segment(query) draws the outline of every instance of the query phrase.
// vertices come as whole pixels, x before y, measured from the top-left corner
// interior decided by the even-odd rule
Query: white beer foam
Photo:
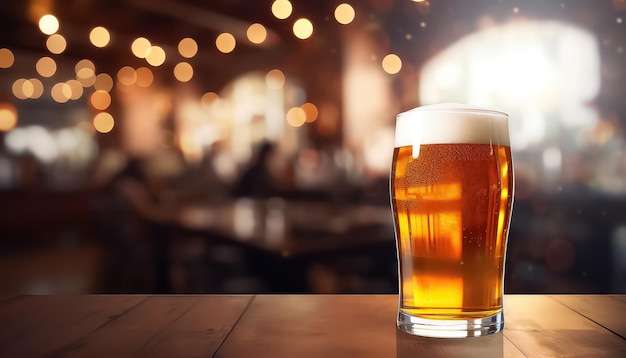
[[[396,119],[395,147],[413,146],[413,156],[417,157],[419,153],[419,146],[423,144],[492,144],[509,146],[508,115],[502,112],[462,104],[450,103],[443,103],[434,105],[422,106],[399,114]]]

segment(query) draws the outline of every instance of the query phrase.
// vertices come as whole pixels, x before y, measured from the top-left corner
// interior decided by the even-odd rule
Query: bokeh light
[[[306,114],[304,110],[302,108],[298,107],[294,107],[290,109],[289,109],[286,115],[286,119],[288,123],[289,124],[294,127],[301,127],[306,121]]]
[[[51,91],[51,95],[54,101],[58,103],[64,103],[68,102],[71,97],[72,93],[71,87],[66,83],[60,82],[62,83],[57,83],[52,87]]]
[[[75,66],[75,70],[77,77],[83,78],[87,78],[92,76],[93,74],[94,76],[95,69],[95,65],[92,61],[87,59],[83,59],[78,62]]]
[[[92,86],[95,82],[95,66],[92,61],[87,59],[83,59],[76,64],[75,69],[76,74],[76,78],[84,87],[88,87]]]
[[[190,81],[193,76],[193,68],[189,63],[185,62],[180,62],[175,66],[174,71],[174,75],[177,80],[181,82],[186,82]]]
[[[165,61],[166,59],[166,54],[163,48],[159,46],[152,46],[149,51],[146,57],[146,61],[151,65],[155,67],[161,66]]]
[[[56,33],[58,31],[59,27],[59,22],[57,18],[53,15],[49,14],[42,16],[39,21],[39,28],[41,32],[47,35],[51,35]]]
[[[354,20],[355,16],[355,12],[354,8],[350,5],[346,3],[345,3],[338,5],[335,10],[334,15],[337,22],[344,25],[351,23]]]
[[[179,42],[178,47],[178,51],[182,57],[188,58],[192,58],[193,57],[197,54],[198,50],[198,45],[196,41],[194,39],[190,38],[184,38]]]
[[[297,20],[296,21],[293,26],[293,32],[296,37],[303,40],[310,38],[313,33],[313,25],[310,20],[309,20],[305,18],[301,18]]]
[[[82,83],[77,80],[69,80],[65,82],[70,87],[71,93],[69,97],[70,100],[77,100],[81,98],[84,92]]]
[[[291,14],[293,9],[291,2],[287,0],[278,0],[274,1],[271,7],[272,14],[277,18],[280,19],[284,19],[288,18]]]
[[[13,52],[10,50],[6,48],[0,48],[0,68],[10,68],[14,63],[15,58]]]
[[[113,79],[109,74],[105,73],[101,73],[96,76],[93,86],[95,90],[100,90],[111,91],[113,87]]]
[[[6,132],[12,130],[17,124],[18,119],[17,112],[16,108],[10,103],[2,102],[4,103],[0,103],[0,131]]]
[[[104,110],[106,109],[110,106],[111,102],[111,97],[109,93],[109,92],[101,90],[96,90],[90,97],[90,102],[93,107],[98,110]]]
[[[313,103],[309,103],[307,102],[300,106],[300,108],[302,108],[305,113],[306,117],[306,122],[309,123],[315,122],[318,116],[319,112],[317,107]]]
[[[102,112],[93,117],[93,126],[96,131],[103,134],[111,132],[114,127],[115,123],[114,119],[112,115],[106,112]]]
[[[145,67],[139,67],[135,72],[136,76],[136,80],[135,83],[140,87],[144,87],[144,88],[148,87],[153,83],[154,77],[153,73],[149,68]]]
[[[23,88],[24,92],[29,98],[34,99],[40,98],[43,95],[44,89],[42,82],[39,79],[35,78],[31,78],[24,83]]]
[[[67,46],[67,43],[65,39],[62,35],[58,34],[52,34],[46,41],[46,46],[49,52],[53,54],[60,54],[64,52]]]
[[[42,57],[37,61],[36,66],[36,70],[39,75],[47,78],[52,76],[56,73],[57,69],[57,67],[56,63],[52,58],[48,57]]]
[[[117,76],[118,82],[126,86],[131,86],[135,84],[137,80],[137,74],[134,68],[133,68],[129,66],[124,66],[118,71]]]
[[[131,45],[131,50],[134,55],[139,58],[146,58],[150,52],[152,46],[151,42],[147,39],[143,37],[138,37],[140,38],[135,39]]]
[[[255,44],[260,44],[264,42],[266,40],[267,36],[267,31],[265,27],[261,24],[257,23],[253,23],[248,27],[247,32],[247,37],[249,41]]]
[[[383,58],[382,62],[382,66],[384,71],[389,74],[396,74],[401,70],[402,66],[402,62],[400,58],[396,55],[394,54],[388,54]]]
[[[216,39],[216,46],[219,51],[223,53],[229,53],[233,51],[236,45],[236,41],[234,36],[232,34],[228,33],[221,33]]]
[[[214,92],[207,92],[201,96],[201,103],[202,107],[206,110],[210,109],[212,104],[216,101],[219,100],[219,95]]]
[[[19,99],[26,99],[29,97],[24,94],[23,87],[24,84],[27,80],[23,78],[18,78],[20,79],[15,80],[12,86],[12,92],[15,97]]]
[[[277,69],[273,69],[267,73],[266,78],[265,78],[267,86],[273,89],[282,89],[285,83],[285,76],[282,71]]]
[[[110,43],[111,37],[109,32],[105,27],[99,26],[92,29],[89,36],[90,42],[96,47],[101,48],[105,47]]]

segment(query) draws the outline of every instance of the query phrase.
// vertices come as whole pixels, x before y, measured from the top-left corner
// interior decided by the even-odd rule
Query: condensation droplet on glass
[[[460,261],[460,265],[464,265],[464,261]]]

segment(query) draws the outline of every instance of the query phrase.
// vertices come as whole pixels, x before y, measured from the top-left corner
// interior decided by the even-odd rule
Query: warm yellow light
[[[65,39],[62,35],[58,34],[54,34],[50,36],[49,36],[47,40],[46,41],[46,46],[49,51],[53,54],[60,54],[64,52],[67,46],[67,43]]]
[[[174,75],[177,80],[181,82],[186,82],[190,81],[193,76],[193,68],[189,63],[185,62],[180,62],[175,66],[174,71]]]
[[[149,68],[145,67],[140,67],[135,71],[136,75],[136,82],[137,86],[142,87],[148,87],[152,84],[154,77],[152,72]]]
[[[285,76],[282,71],[277,69],[272,69],[274,70],[269,71],[266,76],[266,83],[270,88],[275,89],[280,89],[284,86],[285,82]]]
[[[287,122],[294,127],[301,127],[306,121],[306,114],[304,110],[302,108],[298,107],[293,107],[287,112],[286,117]]]
[[[95,82],[95,66],[93,62],[87,59],[83,59],[75,65],[76,79],[81,83],[83,87],[87,87],[92,86]]]
[[[401,70],[402,66],[402,62],[400,58],[396,55],[394,54],[387,54],[383,59],[382,64],[383,70],[389,74],[395,74],[399,72]]]
[[[34,86],[31,80],[27,80],[22,83],[22,92],[26,98],[31,98],[34,92]]]
[[[300,106],[300,108],[302,108],[305,113],[306,117],[306,121],[307,123],[311,123],[315,121],[317,119],[318,115],[318,108],[312,103],[306,103]]]
[[[15,108],[12,104],[8,103],[0,103],[0,131],[6,132],[12,130],[16,126],[17,122],[17,112]]]
[[[51,91],[51,95],[54,101],[58,103],[66,103],[71,98],[72,92],[71,87],[66,83],[57,83],[52,87]]]
[[[344,3],[337,6],[334,13],[335,19],[341,24],[345,25],[350,23],[354,20],[355,16],[355,11],[354,9],[351,5]]]
[[[42,57],[37,61],[36,65],[36,69],[37,73],[43,77],[47,78],[52,76],[56,73],[57,67],[56,63],[52,58],[48,57]]]
[[[161,66],[165,61],[166,57],[166,53],[165,53],[164,49],[159,46],[152,46],[149,51],[147,56],[146,57],[146,61],[151,65],[155,67]]]
[[[151,49],[152,45],[148,39],[142,37],[138,37],[140,38],[135,39],[131,45],[131,50],[134,55],[139,58],[146,58],[148,55]]]
[[[23,78],[20,78],[15,81],[14,82],[12,86],[12,91],[14,96],[19,99],[26,99],[29,97],[24,94],[23,88],[24,84],[27,80]]]
[[[93,120],[93,125],[95,130],[100,133],[109,133],[114,127],[115,123],[114,119],[112,115],[106,112],[101,112],[96,115]]]
[[[109,74],[105,73],[101,73],[96,76],[96,77],[93,85],[95,90],[101,90],[110,91],[113,87],[113,80],[111,76]]]
[[[194,39],[190,38],[184,38],[179,42],[178,46],[178,50],[181,56],[185,57],[186,58],[190,58],[194,57],[197,53],[198,51],[198,47],[197,43]]]
[[[217,38],[215,43],[218,50],[223,53],[229,53],[233,51],[236,45],[236,41],[234,36],[232,34],[228,33],[221,33]]]
[[[272,13],[276,18],[280,19],[284,19],[288,18],[291,14],[293,9],[291,4],[290,1],[286,0],[277,0],[273,2],[271,9]]]
[[[39,27],[42,33],[46,34],[47,35],[51,35],[57,32],[59,28],[59,22],[57,18],[53,15],[49,14],[42,16],[39,21]]]
[[[29,98],[36,99],[41,97],[43,93],[44,89],[42,82],[39,79],[35,78],[31,78],[24,83],[23,88],[24,93],[28,95]]]
[[[426,0],[413,0],[411,1],[418,3],[423,2]]]
[[[75,71],[78,77],[82,77],[84,78],[92,76],[95,71],[95,66],[93,62],[87,59],[83,59],[78,62],[75,66]],[[83,72],[83,76],[79,75],[79,73],[84,70],[88,70],[85,72]]]
[[[310,20],[309,20],[305,18],[300,18],[294,23],[293,28],[293,32],[296,37],[300,39],[307,39],[312,35],[313,31],[313,25]]]
[[[6,48],[0,48],[0,68],[10,68],[13,64],[15,59],[12,51]]]
[[[206,92],[201,98],[201,104],[204,109],[209,110],[211,106],[215,101],[219,100],[219,96],[214,92]]]
[[[90,98],[90,102],[93,107],[98,110],[104,110],[108,108],[110,106],[111,102],[111,98],[110,93],[102,90],[97,90],[92,94]]]
[[[109,44],[111,37],[109,32],[106,28],[99,26],[92,29],[89,36],[91,43],[96,47],[101,48],[105,47]]]
[[[247,36],[250,42],[251,42],[255,44],[260,44],[262,43],[266,40],[267,36],[267,31],[265,27],[261,24],[258,23],[254,23],[249,26],[247,30]]]
[[[118,82],[124,85],[129,86],[130,86],[136,83],[137,79],[137,75],[136,70],[129,66],[124,66],[118,71],[117,76]]]
[[[82,83],[77,80],[69,80],[65,82],[70,87],[71,93],[69,99],[72,100],[77,100],[81,98],[84,92]]]

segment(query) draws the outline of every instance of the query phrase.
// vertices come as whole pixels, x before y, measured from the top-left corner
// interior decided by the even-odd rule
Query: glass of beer
[[[399,271],[399,305],[397,325],[403,331],[417,335],[435,337],[476,337],[498,332],[504,328],[503,303],[504,266],[514,187],[513,167],[509,141],[508,115],[497,111],[457,104],[441,104],[420,107],[399,114],[396,119],[395,147],[391,172],[391,199],[394,219]]]

